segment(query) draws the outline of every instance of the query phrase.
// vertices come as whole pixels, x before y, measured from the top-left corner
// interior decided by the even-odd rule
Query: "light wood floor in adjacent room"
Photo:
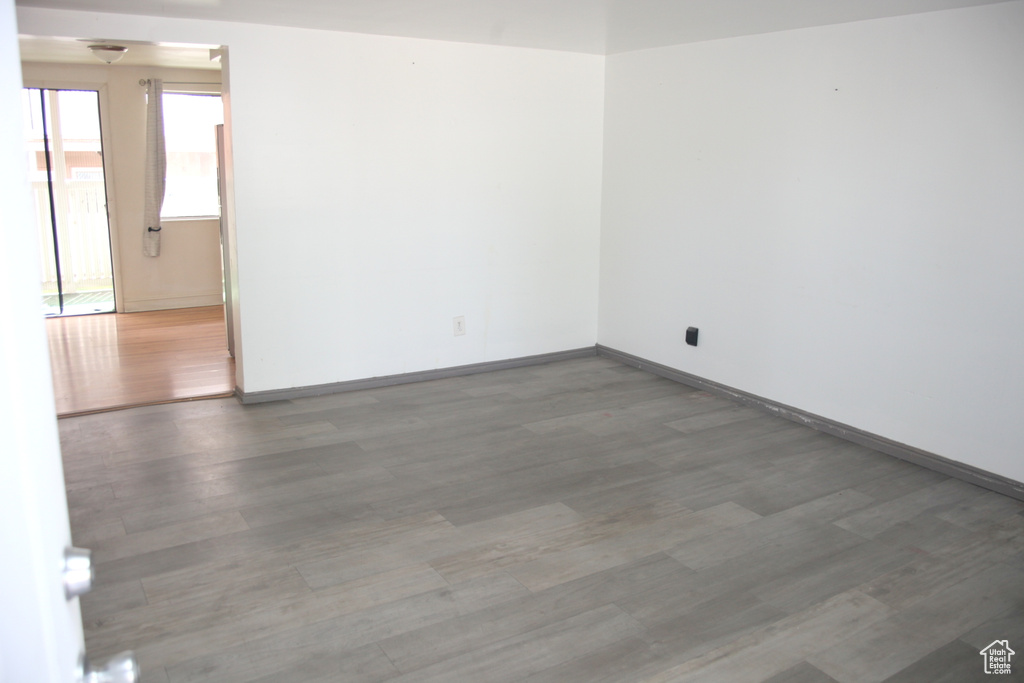
[[[999,638],[1020,652],[1024,641],[1024,504],[790,422],[597,357],[479,375],[245,407],[233,399],[167,404],[60,420],[74,543],[95,550],[96,589],[81,599],[88,652],[95,661],[131,647],[141,660],[142,683],[217,682],[651,683],[655,682],[950,683],[988,680],[978,651]]]
[[[223,305],[138,313],[74,316],[46,319],[58,416],[203,397],[231,395],[234,389],[234,361],[228,354]]]

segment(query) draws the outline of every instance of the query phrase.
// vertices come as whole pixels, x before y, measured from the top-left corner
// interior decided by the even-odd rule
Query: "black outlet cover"
[[[694,327],[688,327],[686,331],[685,340],[687,344],[693,346],[697,346],[698,340],[698,328]]]

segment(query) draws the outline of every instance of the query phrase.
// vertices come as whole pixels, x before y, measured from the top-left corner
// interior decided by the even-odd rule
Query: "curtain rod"
[[[214,85],[218,86],[223,85],[219,82],[182,82],[164,81],[164,85]],[[145,86],[150,83],[150,79],[139,79],[139,86]]]

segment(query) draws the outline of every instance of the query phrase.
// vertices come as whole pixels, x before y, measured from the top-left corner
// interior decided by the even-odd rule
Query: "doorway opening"
[[[28,171],[33,201],[33,210],[40,247],[42,280],[42,308],[46,316],[77,315],[115,311],[115,302],[102,138],[100,131],[99,92],[92,90],[66,90],[27,88],[22,91]]]
[[[106,265],[110,270],[107,311],[104,315],[74,315],[102,310],[77,296],[98,278],[81,278],[69,283],[76,270],[55,256],[49,245],[55,241],[64,257],[66,234],[56,230],[57,239],[40,234],[51,273],[46,323],[59,416],[161,402],[230,394],[235,387],[235,365],[231,353],[232,307],[237,305],[236,278],[227,277],[230,244],[227,238],[229,195],[218,202],[218,174],[222,191],[231,189],[229,101],[226,90],[227,48],[221,45],[160,44],[120,39],[127,52],[118,63],[99,65],[89,46],[112,40],[21,35],[22,81],[27,88],[25,120],[37,131],[46,120],[48,135],[33,135],[42,161],[50,157],[52,176],[61,161],[69,181],[95,179],[100,168],[105,172],[105,196],[92,205],[107,220]],[[147,84],[155,78],[163,81],[168,170],[160,256],[152,259],[142,251],[145,141]],[[80,159],[62,161],[50,119],[66,115],[65,91],[84,91],[99,104],[94,126],[101,129],[101,145],[93,147],[92,177]],[[175,115],[173,101],[204,104],[206,109],[220,111],[216,119],[200,125]],[[36,201],[37,214],[60,216],[59,191],[55,184],[53,213],[48,193]],[[218,160],[215,123],[227,123],[227,154]],[[30,167],[37,181],[46,176],[45,164]],[[206,140],[202,149],[191,145],[199,136]],[[62,138],[71,138],[65,125]],[[177,119],[184,131],[175,131]]]

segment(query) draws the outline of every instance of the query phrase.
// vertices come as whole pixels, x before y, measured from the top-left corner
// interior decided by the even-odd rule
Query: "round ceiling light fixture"
[[[116,62],[123,58],[128,48],[120,45],[93,44],[88,47],[96,57],[107,64],[111,64]]]

